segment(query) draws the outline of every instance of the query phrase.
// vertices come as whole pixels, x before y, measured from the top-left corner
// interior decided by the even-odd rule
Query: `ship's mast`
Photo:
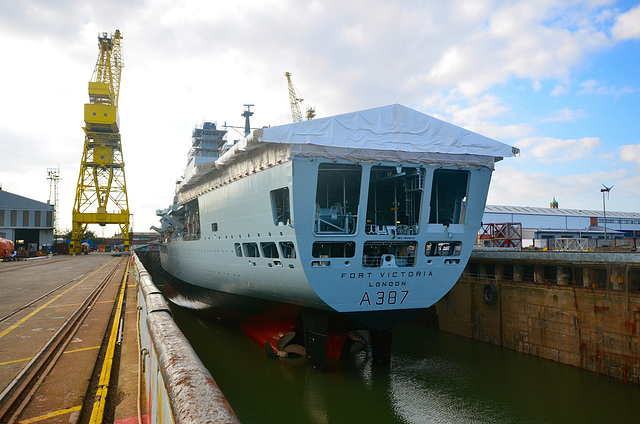
[[[241,114],[245,119],[245,131],[244,136],[246,137],[250,134],[251,130],[250,127],[250,118],[253,114],[254,112],[249,109],[255,105],[251,104],[245,104],[244,107],[243,113]]]

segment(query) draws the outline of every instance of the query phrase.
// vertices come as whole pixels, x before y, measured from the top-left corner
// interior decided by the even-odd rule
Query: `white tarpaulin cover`
[[[518,149],[398,104],[291,124],[265,128],[258,141],[272,143],[305,144],[320,146],[357,149],[390,150],[404,152],[456,154],[490,156],[495,158],[512,157],[519,153]]]
[[[480,166],[492,169],[495,161],[519,154],[518,149],[398,104],[324,118],[254,130],[251,134],[238,142],[216,160],[187,169],[178,191],[181,204],[196,197],[203,191],[282,163],[296,156],[312,156],[352,160],[405,162],[422,163],[441,166]]]

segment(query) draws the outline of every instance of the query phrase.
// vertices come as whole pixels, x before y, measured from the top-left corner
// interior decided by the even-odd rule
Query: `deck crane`
[[[121,73],[123,66],[121,42],[122,34],[117,29],[110,37],[106,32],[98,36],[99,55],[88,88],[90,102],[84,105],[85,139],[72,217],[72,233],[69,251],[73,254],[82,252],[82,236],[86,230],[88,224],[118,224],[124,241],[124,250],[129,250],[130,219],[119,124],[118,107]]]
[[[288,90],[291,108],[293,122],[302,122],[302,116],[300,108],[300,104],[304,101],[299,95],[296,90],[291,79],[291,75],[289,72],[285,72],[285,76],[287,80],[288,86]],[[308,107],[306,110],[306,120],[312,120],[315,116],[315,109],[312,107]]]

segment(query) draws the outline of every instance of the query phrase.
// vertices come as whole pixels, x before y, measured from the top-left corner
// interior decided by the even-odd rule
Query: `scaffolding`
[[[522,247],[522,223],[488,223],[482,225],[478,235],[477,244],[483,247],[512,248],[521,249]]]

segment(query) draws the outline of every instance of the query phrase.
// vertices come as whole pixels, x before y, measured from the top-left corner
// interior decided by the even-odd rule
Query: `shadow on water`
[[[400,324],[394,331],[392,361],[390,368],[372,367],[370,354],[359,351],[349,359],[335,362],[330,372],[323,373],[310,368],[304,359],[267,359],[262,348],[245,336],[239,329],[219,322],[201,319],[185,309],[172,305],[175,319],[218,384],[243,423],[344,423],[365,422],[388,423],[506,423],[637,422],[637,407],[640,403],[640,388],[606,379],[597,380],[593,373],[426,328],[413,323]]]
[[[330,372],[319,372],[309,367],[305,358],[287,359],[266,357],[263,347],[256,344],[235,327],[215,320],[203,319],[187,309],[171,304],[174,319],[218,384],[243,424],[330,423],[564,423],[603,422],[627,423],[638,422],[637,410],[640,403],[640,387],[604,378],[599,380],[590,372],[442,332],[409,322],[397,326],[394,332],[390,367],[373,367],[370,354],[366,352],[354,353],[349,359],[332,362]]]

